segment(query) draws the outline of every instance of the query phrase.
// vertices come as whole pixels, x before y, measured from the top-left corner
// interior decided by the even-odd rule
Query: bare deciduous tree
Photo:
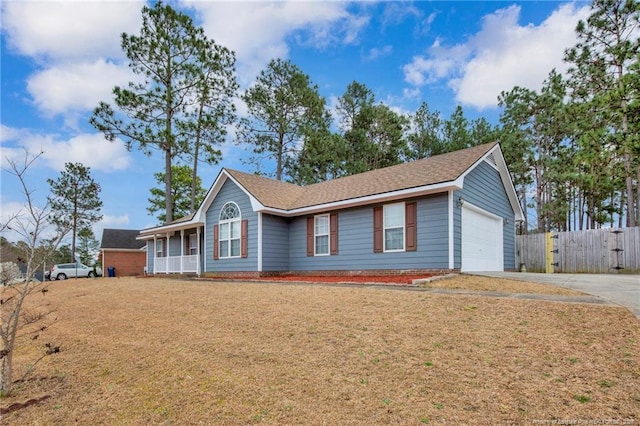
[[[26,273],[5,278],[0,284],[0,338],[2,345],[0,352],[0,396],[7,395],[11,392],[13,383],[13,358],[16,344],[20,339],[33,338],[48,327],[41,322],[49,313],[46,309],[28,310],[24,307],[26,298],[35,292],[41,292],[43,296],[48,292],[46,281],[40,282],[34,279],[34,275],[42,266],[46,258],[53,253],[60,242],[69,231],[69,229],[57,227],[52,232],[49,219],[50,211],[48,203],[40,208],[36,206],[33,189],[28,188],[26,181],[27,171],[42,154],[32,155],[26,152],[21,163],[8,159],[9,167],[7,171],[16,177],[25,197],[23,210],[9,217],[6,222],[0,224],[0,232],[12,231],[18,234],[22,243],[21,260],[26,264]],[[51,344],[47,344],[45,354],[53,353]],[[45,239],[45,234],[50,232],[54,234]]]

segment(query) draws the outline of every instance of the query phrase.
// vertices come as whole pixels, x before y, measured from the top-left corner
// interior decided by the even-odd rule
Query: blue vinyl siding
[[[332,212],[338,214],[338,255],[307,256],[307,215],[285,218],[262,213],[262,271],[267,272],[339,270],[356,270],[449,269],[449,222],[448,217],[449,193],[445,192],[410,200],[417,202],[417,250],[408,252],[373,253],[373,205],[346,209]],[[258,213],[253,212],[249,196],[228,179],[222,186],[206,213],[206,224],[203,232],[206,272],[258,272]],[[464,182],[464,189],[453,193],[453,268],[461,268],[461,210],[456,201],[461,197],[468,202],[497,216],[509,219],[509,223],[503,227],[504,269],[515,269],[515,232],[514,215],[498,171],[488,163],[483,162],[470,171]],[[213,226],[217,224],[221,208],[228,201],[236,202],[241,211],[242,219],[248,219],[248,258],[213,259]],[[171,239],[169,254],[175,256],[180,254],[180,237],[176,236]],[[148,260],[149,268],[153,267],[154,243],[150,243]]]
[[[290,269],[294,271],[408,269],[426,268],[431,269],[448,268],[448,247],[447,194],[439,194],[417,200],[417,213],[418,217],[417,232],[418,249],[413,252],[373,253],[373,206],[338,211],[338,255],[326,256],[306,256],[306,216],[293,219],[289,227],[289,249]]]
[[[443,193],[428,197],[423,202],[424,208],[419,202],[418,207],[418,251],[424,252],[428,262],[426,268],[443,268],[445,269],[449,267],[449,251],[448,243],[449,239],[448,202],[448,193]]]
[[[252,209],[249,197],[238,187],[232,181],[227,180],[222,187],[206,213],[206,225],[205,229],[206,235],[206,272],[232,272],[257,271],[257,238],[258,232],[257,219],[257,215]],[[241,210],[241,219],[248,219],[248,258],[213,259],[213,226],[218,224],[220,211],[226,202],[235,202]]]
[[[262,225],[263,235],[262,240],[263,252],[263,271],[289,271],[289,244],[288,246],[289,225],[286,219],[266,214],[262,214]]]
[[[181,240],[180,235],[174,235],[170,237],[169,242],[169,248],[168,253],[164,254],[167,256],[180,256],[181,254]]]
[[[482,162],[465,177],[464,184],[464,189],[454,193],[454,268],[461,268],[461,209],[457,204],[457,200],[461,197],[467,202],[472,204],[500,217],[509,219],[509,223],[504,225],[503,232],[504,270],[515,269],[515,228],[514,213],[505,191],[499,172],[486,162]]]

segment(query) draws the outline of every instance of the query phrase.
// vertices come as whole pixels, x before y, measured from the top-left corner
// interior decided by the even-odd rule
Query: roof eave
[[[497,166],[508,198],[514,213],[514,221],[524,221],[525,217],[516,192],[505,160],[499,143],[487,154],[494,153],[494,157],[498,156]]]
[[[520,205],[515,188],[511,179],[510,174],[499,143],[496,143],[494,147],[490,149],[465,171],[459,178],[463,180],[465,176],[473,170],[477,165],[486,160],[489,155],[493,154],[496,161],[496,166],[499,173],[506,193],[513,211],[514,211],[514,221],[524,221],[524,214]]]
[[[204,222],[197,220],[195,218],[184,222],[176,223],[169,225],[164,225],[152,228],[150,228],[140,231],[139,235],[136,238],[136,240],[146,240],[154,238],[156,236],[166,236],[167,233],[173,232],[186,229],[191,229],[198,226],[203,226]]]
[[[123,252],[137,252],[146,250],[146,246],[143,246],[139,248],[101,248],[98,250],[108,252],[114,251]]]

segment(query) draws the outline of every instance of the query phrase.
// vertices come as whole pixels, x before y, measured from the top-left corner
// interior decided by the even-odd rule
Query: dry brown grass
[[[58,320],[48,331],[17,354],[18,373],[42,351],[45,341],[61,345],[61,352],[44,359],[37,367],[34,378],[19,385],[16,394],[1,401],[2,407],[47,395],[51,398],[3,416],[1,424],[260,424],[541,424],[548,420],[601,421],[614,420],[636,425],[640,418],[640,326],[630,311],[618,307],[430,293],[377,288],[199,282],[162,279],[118,279],[74,280],[52,283],[50,292],[30,300],[56,307]]]
[[[460,289],[476,291],[488,291],[510,293],[543,294],[552,295],[575,296],[585,295],[583,293],[575,290],[544,284],[534,283],[498,278],[489,278],[470,275],[460,275],[452,279],[442,279],[429,282],[422,286],[428,288]]]

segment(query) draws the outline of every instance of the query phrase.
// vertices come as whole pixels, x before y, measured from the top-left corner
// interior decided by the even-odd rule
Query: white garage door
[[[462,265],[461,270],[466,272],[475,271],[503,271],[503,249],[502,220],[499,218],[472,206],[464,205],[462,209]]]

